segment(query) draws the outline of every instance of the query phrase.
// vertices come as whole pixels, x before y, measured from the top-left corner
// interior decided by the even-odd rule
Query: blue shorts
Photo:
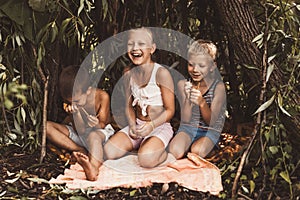
[[[105,136],[105,143],[109,138],[109,137],[113,135],[114,134],[114,130],[112,126],[109,124],[103,129],[87,128],[85,134],[79,136],[76,132],[72,126],[68,125],[66,125],[69,131],[69,138],[77,144],[77,145],[85,147],[87,150],[88,148],[87,139],[91,132],[92,131],[98,131],[104,134]]]
[[[208,137],[213,143],[215,145],[218,143],[220,135],[220,133],[214,130],[204,129],[190,125],[181,124],[177,132],[177,133],[182,132],[183,132],[190,136],[192,142],[196,141],[197,140],[201,137]]]

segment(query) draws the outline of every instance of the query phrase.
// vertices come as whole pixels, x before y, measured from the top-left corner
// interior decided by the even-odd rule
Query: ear
[[[86,92],[87,95],[90,95],[92,91],[92,87],[88,87],[87,91]]]
[[[151,49],[151,54],[153,54],[155,52],[156,48],[156,44],[154,43],[153,42]]]

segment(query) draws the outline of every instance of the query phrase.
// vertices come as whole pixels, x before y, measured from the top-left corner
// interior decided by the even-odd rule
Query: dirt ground
[[[200,192],[189,190],[183,187],[179,186],[175,183],[171,183],[167,185],[159,184],[154,184],[153,186],[144,188],[118,188],[102,191],[91,191],[69,190],[63,186],[51,186],[46,182],[52,177],[56,177],[64,172],[64,169],[70,167],[64,160],[63,155],[60,155],[47,148],[47,154],[42,164],[39,164],[39,151],[32,154],[24,152],[23,153],[19,147],[11,147],[9,148],[1,148],[0,161],[0,180],[1,184],[0,189],[0,199],[81,199],[133,199],[212,199],[219,199],[215,196]]]

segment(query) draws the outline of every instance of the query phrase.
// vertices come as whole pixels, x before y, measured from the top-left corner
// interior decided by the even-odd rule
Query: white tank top
[[[163,66],[156,63],[154,63],[154,65],[150,79],[148,83],[145,87],[139,87],[131,77],[130,81],[131,95],[132,93],[134,99],[132,105],[132,106],[139,105],[142,110],[142,114],[143,116],[147,116],[147,109],[148,105],[155,106],[163,106],[163,103],[160,89],[156,82],[156,74],[158,69]]]

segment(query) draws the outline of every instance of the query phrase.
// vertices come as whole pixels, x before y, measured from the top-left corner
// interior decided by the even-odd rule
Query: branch
[[[44,84],[44,95],[43,108],[42,125],[42,139],[41,150],[40,163],[42,163],[44,156],[45,158],[46,152],[46,134],[47,112],[48,94],[48,90],[49,76],[46,77],[39,63],[37,67],[38,69],[38,71]],[[37,58],[37,55],[36,50],[34,46],[32,46],[34,56]]]
[[[46,135],[47,115],[47,106],[48,94],[48,90],[49,76],[47,76],[44,87],[44,95],[43,112],[43,123],[42,128],[43,126],[42,137],[42,146],[41,150],[40,163],[42,163],[44,156],[45,158],[46,152]]]
[[[246,150],[243,154],[234,181],[232,191],[232,198],[236,200],[237,194],[237,188],[238,182],[240,177],[247,157],[252,147],[258,132],[260,132],[261,128],[266,122],[266,111],[262,112],[259,112],[257,116],[253,136]],[[263,83],[261,89],[259,100],[261,106],[263,102],[264,102],[266,90],[267,83],[266,78],[268,64],[267,61],[267,49],[268,51],[267,44],[267,39],[269,23],[268,22],[268,11],[266,6],[265,9],[265,15],[266,23],[264,35],[264,49],[262,61],[263,66],[262,79]],[[258,199],[260,199],[262,193],[266,185],[266,177],[267,171],[265,162],[264,155],[262,155],[262,161],[264,171],[263,186],[260,190],[260,195],[259,193]],[[260,133],[260,141],[262,154],[263,154],[264,150],[263,152],[264,147],[263,146],[262,136]]]
[[[265,13],[265,25],[264,38],[264,42],[263,47],[264,45],[263,60],[263,83],[262,90],[260,96],[260,100],[265,99],[266,88],[267,86],[266,77],[268,65],[267,58],[268,60],[268,40],[267,40],[269,28],[269,23],[268,10],[267,6],[264,5]],[[262,163],[264,173],[263,180],[263,184],[262,188],[261,188],[257,199],[260,199],[263,192],[266,186],[267,172],[266,164],[265,159],[264,146],[263,142],[262,133],[260,133],[260,140],[262,159],[261,161]],[[262,127],[265,126],[266,122],[266,110],[263,111]]]
[[[243,168],[244,165],[247,157],[252,147],[254,142],[257,135],[257,133],[260,128],[260,123],[261,113],[258,113],[258,115],[254,129],[253,135],[248,145],[246,150],[245,150],[243,154],[239,165],[237,171],[234,181],[232,189],[232,199],[236,199],[237,195],[237,188],[238,182],[242,172]]]

